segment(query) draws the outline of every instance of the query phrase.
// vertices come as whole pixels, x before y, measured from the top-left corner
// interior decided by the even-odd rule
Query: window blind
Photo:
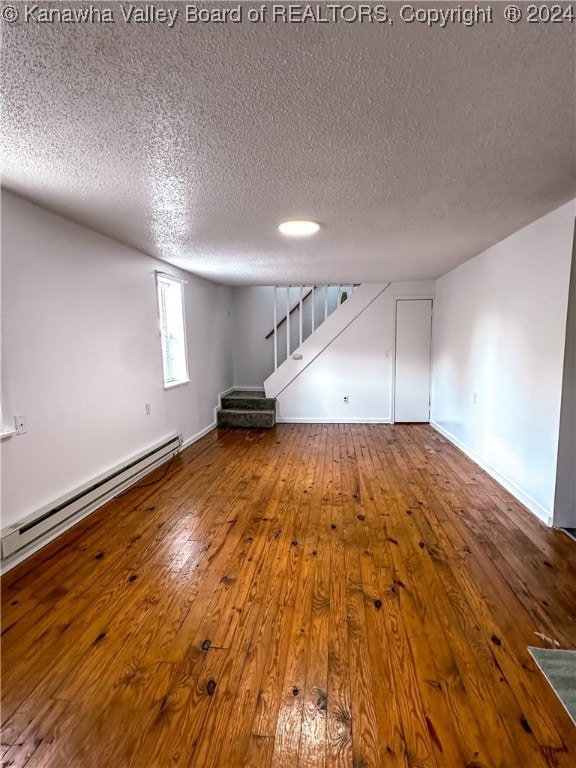
[[[184,308],[182,282],[177,279],[157,272],[158,305],[163,366],[164,387],[168,387],[188,381]]]

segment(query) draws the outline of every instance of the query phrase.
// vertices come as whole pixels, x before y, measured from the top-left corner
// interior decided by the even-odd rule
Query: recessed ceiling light
[[[317,232],[321,228],[318,222],[306,220],[290,220],[281,223],[278,228],[282,234],[295,237],[308,236]]]

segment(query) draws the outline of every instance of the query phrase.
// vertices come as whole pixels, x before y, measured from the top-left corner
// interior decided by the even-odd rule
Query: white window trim
[[[156,288],[158,319],[158,325],[162,368],[163,386],[164,390],[173,389],[184,385],[190,383],[187,350],[188,352],[186,320],[186,311],[184,289],[185,281],[172,275],[156,270]],[[162,310],[160,296],[160,283],[179,285],[181,293],[182,323],[182,331],[185,377],[171,382],[166,382],[165,375],[165,357],[163,341],[162,314]]]

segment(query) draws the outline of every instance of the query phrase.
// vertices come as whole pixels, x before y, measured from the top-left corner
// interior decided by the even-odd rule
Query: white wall
[[[576,233],[575,231],[573,245],[565,347],[558,457],[553,523],[557,527],[576,528],[576,334]]]
[[[181,432],[187,441],[212,425],[219,392],[232,386],[231,321],[231,290],[196,278],[51,213],[5,191],[2,195],[2,406],[6,425],[15,413],[26,414],[27,433],[2,440],[2,527],[17,521],[169,435]],[[167,391],[163,389],[155,278],[158,269],[184,278],[191,383]],[[151,416],[145,414],[145,402],[151,402]]]
[[[441,278],[436,282],[432,398],[432,423],[502,482],[546,522],[550,522],[554,498],[568,292],[575,203],[570,203],[537,221]],[[477,404],[472,404],[476,392]]]
[[[433,297],[435,285],[430,281],[392,284],[379,296],[315,359],[277,396],[278,421],[315,422],[320,421],[350,423],[390,422],[392,413],[392,386],[394,355],[394,319],[395,297]],[[348,395],[348,405],[343,403],[343,395]]]

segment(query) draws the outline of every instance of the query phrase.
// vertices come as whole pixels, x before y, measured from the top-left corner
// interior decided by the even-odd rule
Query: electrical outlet
[[[145,411],[148,416],[151,414],[151,406],[150,402],[146,402],[145,405]]]
[[[14,418],[16,431],[21,434],[26,433],[25,416],[24,414],[17,414]]]
[[[348,404],[349,402],[349,397],[348,395],[344,395],[343,398],[343,404]]]
[[[477,394],[475,391],[473,394],[473,405],[477,405]]]

